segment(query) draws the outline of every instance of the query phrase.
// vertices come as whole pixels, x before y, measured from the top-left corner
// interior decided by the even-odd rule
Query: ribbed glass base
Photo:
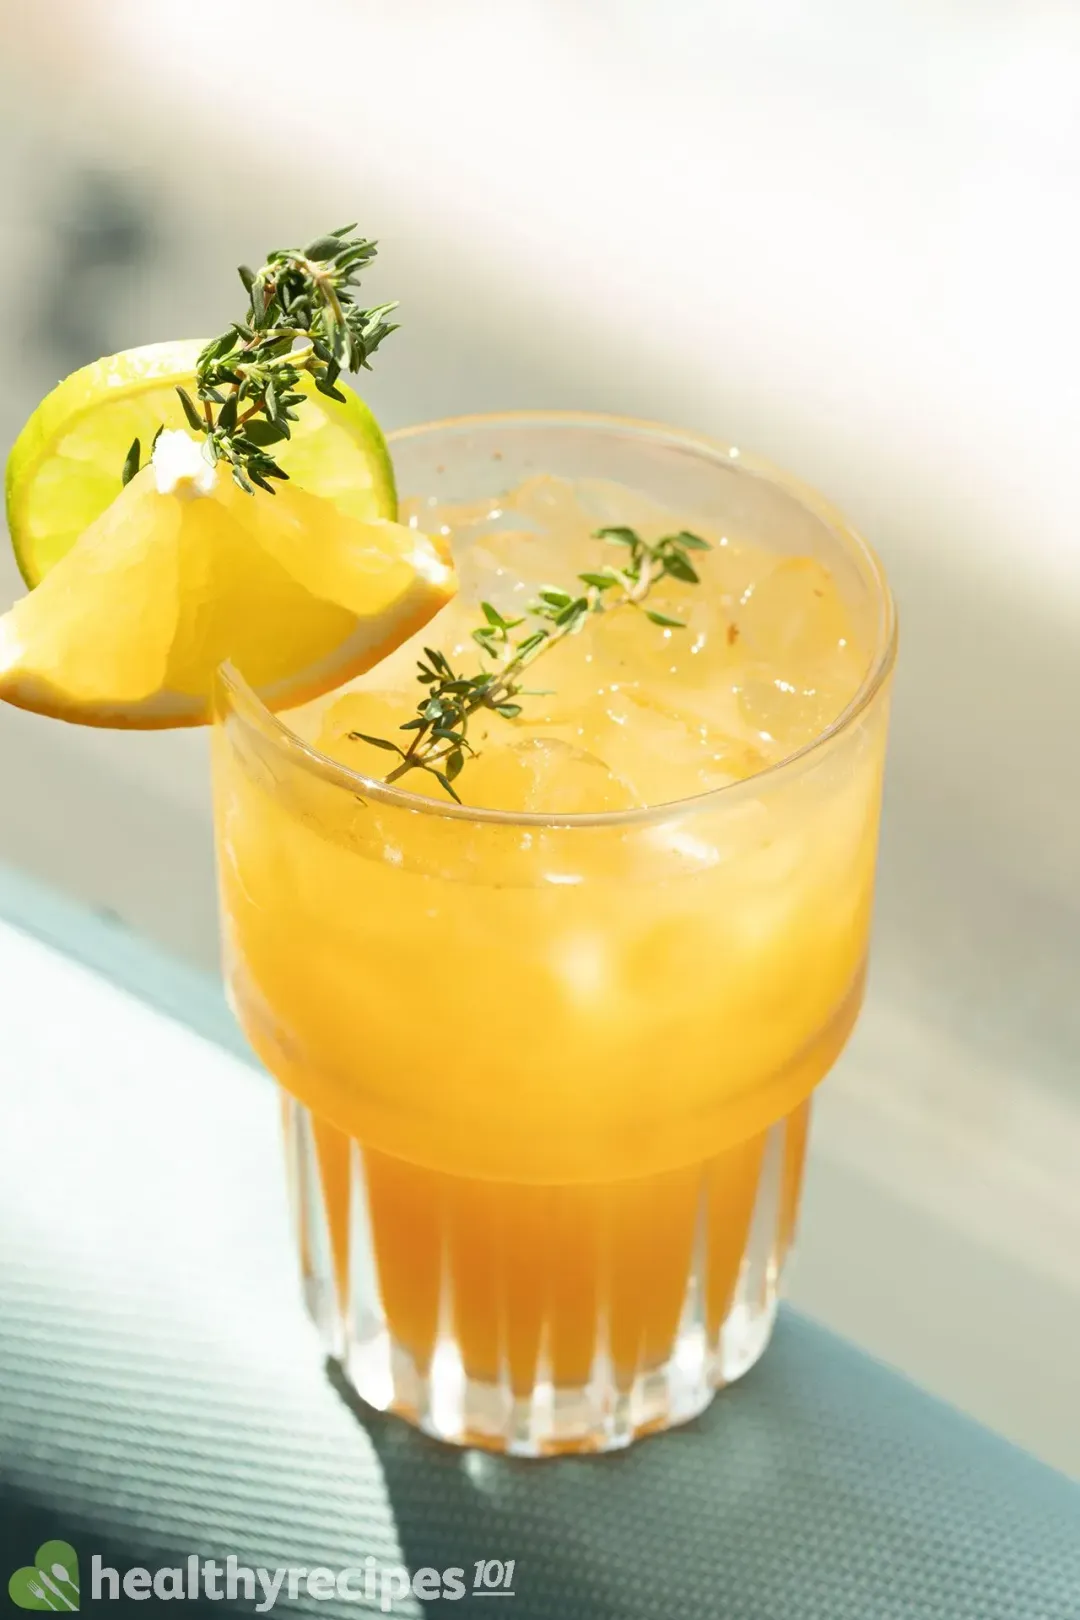
[[[740,1377],[763,1353],[775,1318],[779,1277],[793,1237],[806,1143],[809,1102],[765,1133],[705,1163],[643,1179],[596,1186],[535,1186],[465,1180],[415,1167],[363,1148],[286,1094],[284,1102],[287,1153],[306,1299],[327,1351],[362,1398],[376,1409],[395,1411],[439,1439],[525,1456],[619,1448],[638,1436],[687,1421],[705,1408],[716,1389]]]

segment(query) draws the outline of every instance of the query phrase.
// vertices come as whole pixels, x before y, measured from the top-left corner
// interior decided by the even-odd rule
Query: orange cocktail
[[[346,690],[278,720],[228,671],[221,680],[215,773],[227,971],[247,1036],[282,1084],[287,1145],[308,1299],[327,1343],[365,1400],[401,1411],[436,1435],[523,1453],[610,1447],[692,1415],[763,1351],[795,1225],[812,1092],[844,1044],[861,998],[870,917],[894,625],[887,589],[872,554],[821,501],[766,469],[690,435],[606,419],[537,416],[465,421],[416,430],[392,443],[406,514],[452,543],[463,590],[421,638],[455,662],[468,659],[481,600],[510,618],[542,587],[597,566],[596,527],[625,524],[651,536],[685,528],[705,538],[696,581],[665,580],[652,620],[636,609],[596,618],[538,662],[519,715],[481,715],[455,803],[428,773],[381,783],[394,758],[364,739],[392,736],[415,705],[415,647],[407,647]]]

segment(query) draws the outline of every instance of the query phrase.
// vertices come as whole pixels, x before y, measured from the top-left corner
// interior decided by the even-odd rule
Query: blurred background
[[[1080,190],[1080,8],[1065,0],[772,0],[730,6],[713,0],[269,0],[0,0],[0,304],[5,314],[0,446],[4,453],[41,393],[81,362],[135,343],[219,330],[236,312],[235,264],[355,218],[383,247],[364,292],[402,300],[401,326],[362,389],[387,427],[449,413],[517,406],[583,407],[669,420],[751,447],[823,489],[883,553],[901,605],[902,639],[873,971],[867,1010],[850,1050],[821,1095],[793,1299],[804,1309],[1060,1467],[1080,1470],[1080,832]],[[0,708],[0,861],[29,871],[200,965],[216,969],[216,926],[204,736],[94,734]],[[19,591],[14,563],[0,547],[0,608]]]

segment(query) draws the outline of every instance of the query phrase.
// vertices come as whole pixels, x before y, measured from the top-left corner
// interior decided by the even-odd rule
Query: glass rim
[[[877,640],[859,688],[838,716],[806,744],[755,774],[687,797],[622,810],[578,813],[508,811],[461,805],[450,799],[433,799],[355,772],[305,741],[267,707],[236,668],[226,661],[218,670],[218,684],[232,707],[246,711],[273,743],[311,773],[349,792],[414,813],[473,824],[510,826],[525,829],[635,826],[667,821],[717,804],[734,805],[803,771],[858,722],[883,688],[895,664],[898,625],[896,607],[884,568],[871,545],[817,490],[762,458],[716,438],[659,422],[611,414],[561,410],[513,410],[446,417],[396,430],[387,435],[387,445],[440,433],[499,427],[578,427],[586,431],[619,432],[662,439],[670,445],[778,486],[820,521],[858,562],[877,589],[879,612]]]

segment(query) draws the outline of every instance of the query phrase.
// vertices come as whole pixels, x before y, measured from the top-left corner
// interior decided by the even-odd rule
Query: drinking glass
[[[398,433],[390,442],[402,498],[436,528],[456,505],[497,498],[538,473],[617,484],[673,513],[675,525],[734,535],[781,556],[815,556],[829,567],[868,650],[864,679],[842,715],[792,757],[749,779],[657,807],[572,816],[476,810],[364,778],[317,752],[227,668],[220,673],[214,745],[216,818],[226,974],[235,1010],[254,1049],[280,1083],[288,1173],[306,1300],[326,1348],[365,1402],[400,1413],[433,1436],[522,1455],[604,1450],[689,1419],[760,1357],[772,1331],[781,1276],[795,1236],[812,1094],[844,1045],[863,997],[895,629],[893,606],[880,566],[864,542],[815,494],[748,455],[683,431],[609,418],[542,413],[453,420]]]

